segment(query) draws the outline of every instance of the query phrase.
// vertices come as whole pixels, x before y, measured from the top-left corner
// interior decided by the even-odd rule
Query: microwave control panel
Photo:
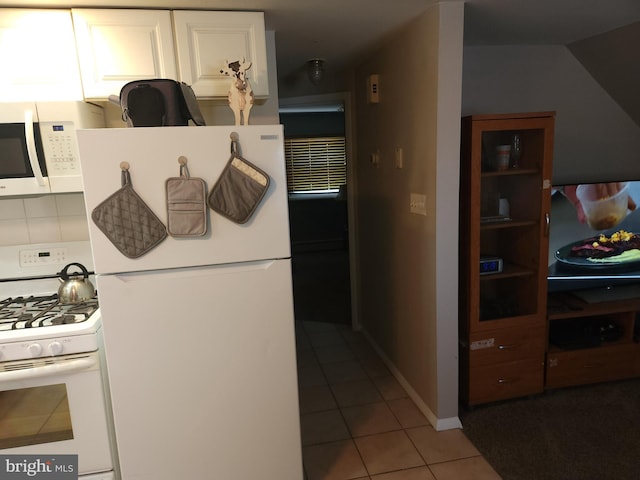
[[[61,176],[80,175],[80,164],[79,162],[75,128],[73,122],[40,122],[40,133],[45,157],[47,164],[48,175],[51,177]]]

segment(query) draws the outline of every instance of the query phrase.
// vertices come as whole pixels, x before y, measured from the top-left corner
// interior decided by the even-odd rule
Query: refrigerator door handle
[[[191,267],[150,271],[144,271],[127,273],[107,274],[99,274],[99,276],[110,276],[116,278],[124,283],[144,281],[144,279],[152,274],[154,279],[164,278],[179,281],[182,279],[191,279],[199,277],[206,277],[215,274],[223,275],[226,274],[263,270],[267,270],[273,266],[276,262],[289,259],[268,259],[236,263]]]

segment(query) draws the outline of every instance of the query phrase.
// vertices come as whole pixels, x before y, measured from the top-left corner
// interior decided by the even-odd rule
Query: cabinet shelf
[[[515,169],[501,170],[483,170],[481,174],[483,178],[484,177],[498,177],[528,175],[532,175],[541,174],[539,169],[525,168],[521,168]]]
[[[548,321],[603,315],[630,312],[640,312],[640,299],[635,299],[621,300],[613,302],[587,303],[569,293],[557,293],[549,296],[548,311]]]
[[[480,230],[486,230],[507,229],[521,227],[528,227],[536,225],[538,221],[528,220],[523,220],[514,219],[498,222],[480,222]]]
[[[503,279],[517,277],[530,276],[535,275],[536,272],[534,270],[515,264],[509,263],[503,265],[503,272],[480,275],[480,281],[502,280]]]
[[[574,353],[582,353],[585,355],[596,352],[600,352],[615,351],[619,346],[626,345],[638,345],[640,351],[640,345],[632,341],[625,338],[622,338],[617,340],[604,342],[597,346],[582,348],[561,348],[553,344],[549,344],[547,351],[548,354],[560,354],[573,352]]]

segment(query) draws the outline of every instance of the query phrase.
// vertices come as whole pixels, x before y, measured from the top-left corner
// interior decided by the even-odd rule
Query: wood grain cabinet
[[[544,369],[546,338],[546,318],[548,241],[554,125],[554,112],[476,115],[463,118],[461,156],[459,270],[460,391],[462,402],[470,405],[537,393],[544,391]],[[498,146],[511,145],[515,135],[521,143],[521,155],[516,164],[499,164]]]
[[[540,326],[531,329],[513,328],[501,328],[471,335],[468,342],[461,342],[461,360],[466,366],[461,377],[461,393],[467,404],[471,405],[537,393],[543,391],[544,371],[543,364],[546,341],[544,328]]]
[[[546,388],[555,388],[622,379],[640,376],[640,326],[638,318],[640,310],[640,299],[597,303],[587,303],[569,293],[563,293],[550,296],[548,320],[550,335],[546,361]],[[553,331],[568,332],[564,335],[554,335]]]
[[[83,96],[80,74],[75,48],[74,32],[70,10],[20,9],[1,9],[0,14],[0,55],[3,65],[0,77],[0,102],[76,100],[82,100]]]
[[[174,53],[173,36],[170,11],[160,10],[93,9],[72,9],[75,31],[77,52],[80,64],[85,98],[89,100],[107,100],[110,94],[118,96],[122,87],[127,83],[134,80],[157,78],[178,79]]]
[[[246,75],[256,98],[265,98],[269,96],[268,74],[264,20],[264,14],[260,12],[185,11],[172,11],[174,24],[177,59],[180,79],[191,86],[199,98],[207,98],[226,97],[229,90],[230,78],[220,73],[220,69],[225,66],[225,60],[231,62],[244,60],[252,64]]]

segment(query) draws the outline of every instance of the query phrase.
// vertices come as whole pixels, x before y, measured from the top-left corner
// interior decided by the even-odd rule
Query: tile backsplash
[[[70,193],[68,194],[56,194],[33,197],[7,198],[0,199],[0,246],[3,246],[89,240],[89,236],[86,211],[82,193]]]

